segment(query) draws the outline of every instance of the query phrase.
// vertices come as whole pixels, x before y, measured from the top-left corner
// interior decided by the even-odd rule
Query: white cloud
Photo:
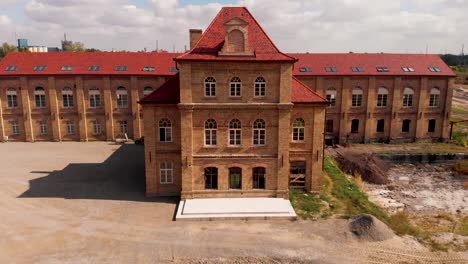
[[[386,1],[364,0],[302,0],[282,1],[260,0],[239,0],[234,4],[247,6],[280,49],[286,52],[345,52],[349,51],[364,52],[423,52],[427,43],[430,51],[435,53],[447,51],[454,53],[459,52],[462,43],[468,43],[468,35],[465,34],[468,23],[465,18],[468,11],[468,0],[398,0]],[[205,29],[223,5],[214,3],[202,5],[191,5],[181,6],[177,0],[149,0],[145,7],[138,6],[130,0],[27,0],[24,6],[25,18],[12,29],[0,28],[0,34],[12,34],[12,30],[17,31],[21,37],[29,38],[32,44],[58,46],[65,31],[72,40],[85,42],[86,46],[109,50],[113,49],[140,50],[144,48],[154,49],[156,40],[159,40],[159,47],[172,50],[173,43],[180,52],[188,42],[188,29],[193,28]],[[0,19],[0,23],[10,23],[10,19],[3,15]],[[5,3],[11,0],[0,0],[0,4]]]

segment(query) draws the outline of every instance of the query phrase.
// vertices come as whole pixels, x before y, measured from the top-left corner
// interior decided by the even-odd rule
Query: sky
[[[279,49],[284,52],[337,53],[345,52],[426,53],[426,47],[429,53],[447,53],[460,54],[463,44],[468,44],[468,0],[273,0],[220,0],[216,1],[200,0],[191,1],[187,0],[0,0],[0,42],[16,43],[15,38],[27,38],[30,45],[58,47],[66,32],[68,40],[83,42],[86,47],[104,50],[126,50],[130,51],[153,50],[157,47],[170,51],[184,51],[189,44],[189,28],[197,28],[205,30],[222,6],[247,6]]]

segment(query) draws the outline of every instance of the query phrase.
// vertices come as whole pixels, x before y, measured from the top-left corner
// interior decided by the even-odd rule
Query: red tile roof
[[[432,54],[391,54],[379,53],[375,54],[361,53],[329,54],[317,54],[308,53],[304,54],[288,54],[291,56],[298,58],[299,62],[295,63],[293,75],[298,76],[304,76],[323,75],[330,76],[353,75],[369,76],[370,75],[401,75],[424,76],[456,76],[453,72],[438,55]],[[389,72],[378,72],[376,67],[388,67]],[[338,72],[327,72],[325,67],[336,67]],[[364,72],[353,72],[351,67],[362,67]],[[300,67],[307,67],[311,68],[312,72],[301,72]],[[439,67],[441,72],[431,72],[428,67]],[[407,72],[403,71],[402,67],[410,67],[414,69],[414,72]]]
[[[279,51],[278,49],[246,7],[223,7],[202,35],[199,41],[192,50],[176,58],[176,60],[197,60],[250,61],[289,61],[294,62],[295,59]],[[225,39],[225,28],[224,23],[236,17],[241,19],[248,23],[248,44],[250,49],[254,52],[255,56],[251,57],[239,56],[240,57],[228,56],[218,56],[218,52],[222,49]]]
[[[180,103],[180,82],[179,73],[172,77],[164,83],[156,90],[139,101],[140,104],[146,104],[150,103],[155,104],[176,104]]]
[[[176,63],[172,60],[180,53],[154,53],[132,52],[62,52],[34,53],[17,52],[10,53],[2,60],[0,60],[0,75],[6,75],[10,76],[15,75],[172,75],[176,73],[170,71],[171,67],[175,67]],[[43,65],[48,67],[43,71],[34,71],[34,67]],[[116,66],[127,66],[128,71],[115,71]],[[88,66],[100,66],[100,71],[89,71]],[[74,70],[68,71],[61,71],[62,66],[72,66]],[[17,66],[17,71],[6,71],[7,66]],[[145,66],[155,67],[155,71],[142,71]]]
[[[306,85],[293,76],[292,78],[292,82],[291,99],[292,103],[299,103],[297,104],[306,103],[321,103],[328,104],[328,101],[324,98],[319,95],[314,91],[312,90]]]

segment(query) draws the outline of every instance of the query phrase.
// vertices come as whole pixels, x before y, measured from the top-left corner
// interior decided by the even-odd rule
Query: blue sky
[[[15,32],[18,37],[27,38],[31,45],[59,46],[62,35],[66,32],[70,39],[83,42],[86,46],[107,50],[133,50],[154,49],[157,40],[161,49],[183,51],[188,42],[188,28],[205,29],[223,5],[240,5],[247,6],[279,48],[286,52],[374,52],[417,53],[424,52],[427,44],[431,53],[460,52],[463,43],[468,44],[467,23],[468,0],[398,0],[386,1],[364,0],[296,0],[281,1],[267,0],[220,0],[216,1],[198,0],[193,1],[185,0],[0,0],[0,41],[15,42]]]

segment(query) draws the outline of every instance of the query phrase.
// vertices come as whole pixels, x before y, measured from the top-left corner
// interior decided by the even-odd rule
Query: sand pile
[[[392,238],[394,235],[393,231],[382,222],[373,216],[366,214],[357,215],[350,219],[349,226],[351,232],[357,237],[362,240],[371,241],[383,241]]]

